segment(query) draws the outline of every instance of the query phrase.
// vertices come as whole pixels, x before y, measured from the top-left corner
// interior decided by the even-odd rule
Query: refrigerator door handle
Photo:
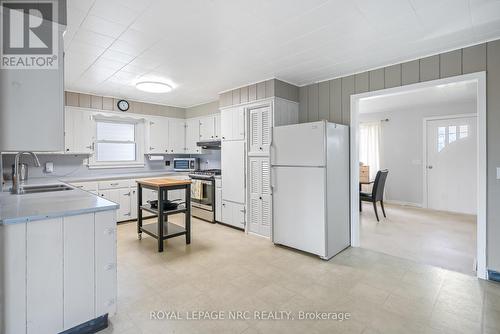
[[[274,173],[275,168],[271,166],[270,179],[271,192],[273,192],[273,190],[274,190],[276,186],[274,180],[275,180]]]

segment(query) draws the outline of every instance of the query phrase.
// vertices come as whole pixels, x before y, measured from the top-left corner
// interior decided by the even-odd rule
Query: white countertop
[[[59,217],[76,215],[100,211],[115,210],[119,208],[119,205],[103,198],[82,190],[75,188],[71,190],[28,194],[14,195],[9,192],[10,185],[7,185],[0,194],[0,225],[49,219]],[[38,185],[61,184],[64,183],[51,178],[38,178],[25,183],[25,185]]]
[[[11,186],[8,181],[0,193],[0,225],[31,221],[41,220],[59,217],[83,214],[86,213],[118,209],[120,205],[100,197],[79,189],[41,193],[14,195],[9,192]],[[162,176],[175,176],[188,175],[188,173],[180,172],[146,172],[142,173],[130,173],[110,174],[97,176],[71,177],[53,177],[33,178],[24,183],[24,185],[34,185],[67,184],[73,182],[80,182],[119,179],[151,178]]]

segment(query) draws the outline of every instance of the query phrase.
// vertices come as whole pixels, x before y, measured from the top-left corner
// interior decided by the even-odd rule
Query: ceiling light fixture
[[[162,82],[150,81],[142,81],[144,82],[140,82],[136,83],[136,88],[142,91],[153,93],[166,93],[171,91],[173,87],[168,84]]]

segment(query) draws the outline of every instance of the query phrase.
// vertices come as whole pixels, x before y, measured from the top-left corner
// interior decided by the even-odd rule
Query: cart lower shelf
[[[187,232],[185,228],[176,224],[168,222],[163,222],[163,235],[160,239],[166,239],[171,238],[182,235],[185,235]],[[153,223],[151,224],[144,225],[139,229],[143,232],[157,239],[159,238],[158,233],[158,223]]]

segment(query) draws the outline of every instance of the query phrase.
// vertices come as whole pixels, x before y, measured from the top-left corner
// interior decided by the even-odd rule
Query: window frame
[[[139,119],[127,117],[119,117],[99,115],[94,115],[94,121],[96,122],[95,127],[94,140],[93,144],[94,150],[93,154],[89,158],[88,165],[89,169],[108,168],[128,168],[145,167],[144,149],[144,119]],[[135,143],[135,160],[125,161],[98,161],[97,158],[98,143]],[[101,122],[129,124],[134,124],[134,141],[97,140],[97,123]]]

